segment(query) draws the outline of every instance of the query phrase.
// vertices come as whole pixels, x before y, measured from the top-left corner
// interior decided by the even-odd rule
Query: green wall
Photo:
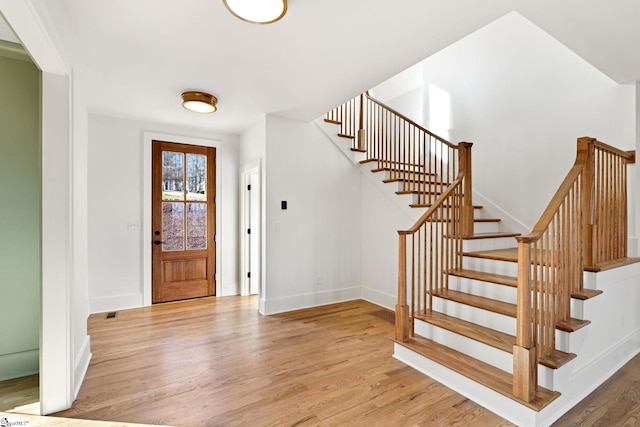
[[[39,371],[39,342],[40,304],[41,200],[40,121],[40,72],[31,61],[16,59],[13,51],[9,53],[2,47],[21,48],[14,44],[2,42],[0,46],[0,380],[33,374]]]

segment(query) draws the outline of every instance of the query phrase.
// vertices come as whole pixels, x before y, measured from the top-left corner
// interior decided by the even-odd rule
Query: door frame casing
[[[259,227],[258,231],[252,229],[252,235],[258,242],[257,248],[259,261],[258,272],[258,277],[251,278],[259,280],[257,285],[259,298],[263,296],[262,285],[262,209],[262,193],[261,159],[259,158],[241,167],[240,172],[240,234],[239,238],[240,246],[240,291],[243,296],[250,295],[249,285],[247,279],[247,257],[251,256],[248,252],[245,235],[245,230],[250,227],[250,219],[248,220],[247,210],[249,206],[248,200],[249,196],[247,189],[252,174],[256,174],[260,183],[258,190],[259,191],[258,198],[260,201],[257,211]]]
[[[143,217],[141,222],[142,230],[143,263],[142,274],[142,287],[143,305],[149,307],[152,303],[152,195],[152,140],[217,148],[221,145],[221,141],[168,134],[151,132],[144,132],[143,139]],[[221,269],[222,251],[222,228],[221,224],[222,212],[222,202],[221,198],[222,190],[221,168],[216,163],[216,202],[215,222],[216,236],[215,263],[216,295],[221,295],[223,277]]]

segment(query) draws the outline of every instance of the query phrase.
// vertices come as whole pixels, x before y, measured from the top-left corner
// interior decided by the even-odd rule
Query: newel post
[[[594,183],[595,177],[595,138],[583,137],[578,139],[577,146],[577,158],[584,161],[584,167],[582,175],[582,199],[583,233],[583,265],[588,266],[594,265],[596,261],[593,256],[594,252],[594,243],[593,239],[594,235],[595,213],[595,187]]]
[[[537,387],[537,359],[535,342],[533,332],[534,328],[532,314],[532,293],[530,272],[531,268],[531,256],[530,241],[525,237],[518,237],[518,265],[517,288],[517,313],[516,340],[513,350],[513,395],[529,403],[534,399]]]
[[[365,94],[361,94],[360,97],[359,120],[359,125],[357,133],[357,149],[360,151],[366,151],[366,131],[364,127],[364,100]]]
[[[472,199],[472,162],[471,149],[473,144],[468,142],[459,142],[459,170],[464,172],[463,191],[463,200],[461,210],[461,228],[462,236],[474,236],[474,211]]]
[[[399,232],[399,257],[398,280],[398,300],[395,309],[395,337],[397,341],[406,342],[409,340],[410,325],[409,312],[409,307],[407,304],[407,279],[406,274],[407,270],[406,253],[406,234]]]

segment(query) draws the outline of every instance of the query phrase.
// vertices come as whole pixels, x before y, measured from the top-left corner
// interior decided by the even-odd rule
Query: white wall
[[[266,155],[266,116],[262,116],[259,121],[258,121],[247,129],[240,135],[239,154],[239,165],[241,166],[246,165],[258,159],[263,159]]]
[[[398,265],[398,253],[399,239],[397,231],[407,229],[415,223],[415,219],[411,218],[394,203],[390,202],[386,195],[381,192],[379,186],[374,185],[369,178],[362,176],[362,220],[361,224],[362,234],[360,251],[362,259],[361,271],[362,281],[362,297],[367,300],[393,310],[397,301]],[[382,180],[385,176],[381,173],[372,174],[374,179]],[[387,186],[392,186],[395,184],[381,184]],[[368,170],[362,173],[371,174]]]
[[[618,85],[519,14],[513,12],[422,61],[424,88],[432,83],[451,94],[451,141],[473,141],[474,189],[518,221],[532,228],[575,159],[577,137],[589,136],[626,150],[635,148],[635,85]],[[407,85],[397,85],[405,90]]]
[[[264,313],[268,314],[360,297],[360,179],[358,169],[336,149],[313,123],[306,123],[267,115],[266,163],[266,227],[264,231],[266,239],[266,271],[263,271],[266,289]],[[281,210],[281,201],[288,201],[288,210]]]
[[[473,141],[474,188],[522,222],[532,227],[573,163],[577,137],[590,136],[623,149],[632,149],[635,142],[635,88],[615,83],[541,30],[516,13],[511,13],[433,56],[422,64],[426,80],[451,93],[452,113],[452,141]]]
[[[209,131],[89,114],[89,175],[88,179],[89,245],[89,295],[91,313],[143,306],[143,284],[150,273],[144,266],[144,227],[150,227],[150,218],[145,218],[143,212],[145,198],[144,181],[144,132],[151,132],[220,141],[216,146],[218,183],[221,193],[217,194],[217,204],[221,214],[218,219],[217,242],[223,258],[217,260],[220,273],[218,280],[219,296],[238,294],[238,238],[237,234],[238,214],[238,139],[236,135],[212,134]]]

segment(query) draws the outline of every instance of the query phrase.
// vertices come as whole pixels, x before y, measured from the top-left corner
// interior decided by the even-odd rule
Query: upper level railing
[[[518,284],[516,341],[514,348],[514,395],[526,401],[533,400],[537,384],[537,365],[540,358],[552,356],[555,351],[555,329],[573,330],[570,301],[572,293],[582,290],[584,266],[593,263],[605,263],[627,257],[627,198],[626,165],[635,161],[635,153],[622,151],[591,138],[579,138],[575,163],[530,234],[518,237]]]
[[[454,144],[436,135],[417,123],[365,93],[347,102],[327,113],[325,120],[336,123],[340,125],[339,135],[353,138],[352,149],[366,153],[366,160],[377,162],[377,169],[388,171],[388,180],[402,182],[402,192],[416,195],[416,205],[428,207],[457,177],[459,170],[459,157],[460,145]],[[470,173],[465,176],[463,203],[468,213],[473,213],[471,206],[471,178]],[[463,229],[466,234],[473,234],[473,222],[471,216],[471,222],[465,222]]]

